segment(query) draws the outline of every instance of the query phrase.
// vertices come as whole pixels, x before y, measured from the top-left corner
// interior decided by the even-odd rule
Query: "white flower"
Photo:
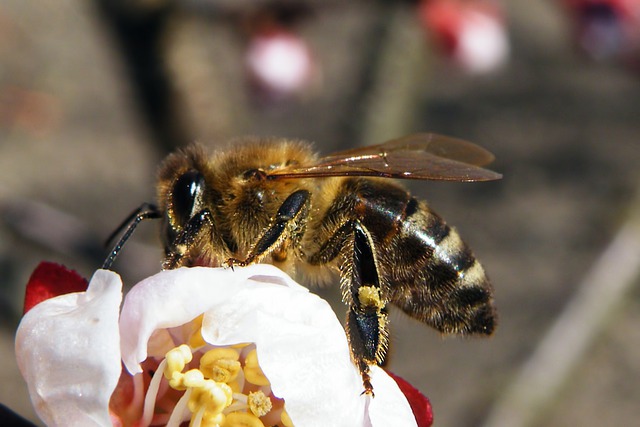
[[[17,331],[15,347],[18,365],[27,383],[32,402],[40,418],[48,425],[104,426],[110,424],[108,404],[121,372],[118,324],[119,309],[122,297],[122,285],[118,276],[112,272],[100,270],[96,272],[86,292],[68,294],[47,300],[31,309],[23,318]]]
[[[305,426],[362,426],[415,425],[415,419],[406,399],[393,380],[382,369],[371,367],[375,398],[363,394],[362,380],[351,360],[344,331],[328,304],[273,266],[254,265],[233,270],[198,267],[164,271],[142,281],[127,294],[120,314],[121,282],[115,273],[102,270],[96,272],[86,292],[66,295],[42,302],[25,315],[16,338],[16,354],[37,412],[46,424],[63,426],[174,424],[191,419],[192,425],[233,425],[235,417],[245,416],[271,424]],[[127,369],[120,372],[120,358]]]

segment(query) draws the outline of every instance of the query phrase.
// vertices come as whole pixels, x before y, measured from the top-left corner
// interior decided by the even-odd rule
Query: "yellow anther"
[[[202,356],[201,361],[201,366],[210,364],[220,359],[239,360],[239,352],[233,348],[223,347],[219,348],[215,348],[208,351]]]
[[[218,382],[223,382],[227,383],[234,380],[237,376],[241,368],[239,360],[239,353],[235,349],[229,348],[216,348],[206,352],[202,357],[200,361],[200,369],[206,377]]]
[[[200,424],[199,427],[218,427],[223,423],[225,419],[225,415],[222,413],[212,413],[208,411],[205,411]],[[192,420],[193,422],[193,417]]]
[[[249,408],[254,415],[258,417],[264,416],[271,411],[272,407],[272,403],[269,397],[265,395],[263,391],[260,390],[256,392],[250,392],[248,396],[247,401]]]
[[[382,304],[380,296],[380,292],[378,288],[373,286],[363,286],[358,289],[358,298],[361,305],[367,307],[382,307]]]
[[[202,335],[202,330],[203,329],[199,328],[189,337],[188,342],[188,343],[190,347],[195,349],[203,347],[207,344]]]
[[[212,369],[210,376],[210,378],[216,381],[228,383],[236,379],[241,369],[241,365],[239,361],[234,361],[225,359],[223,360],[219,360],[216,364]]]
[[[184,375],[182,372],[174,371],[172,374],[171,378],[169,378],[169,386],[174,389],[177,390],[186,390],[187,387],[183,384]]]
[[[185,390],[188,388],[194,388],[203,387],[206,381],[201,371],[196,369],[192,369],[185,373],[174,371],[171,378],[169,380],[169,384],[173,389],[180,390]]]
[[[232,391],[230,387],[223,383],[217,383],[211,380],[204,380],[204,384],[198,388],[194,388],[188,403],[188,407],[192,413],[195,413],[203,407],[205,407],[207,412],[212,416],[223,411],[228,406],[232,403]]]
[[[205,383],[205,379],[203,374],[200,370],[196,369],[192,369],[184,373],[182,380],[182,382],[185,387],[189,387],[193,388],[198,387],[203,387]]]
[[[280,415],[281,421],[284,427],[293,427],[294,425],[286,410],[282,409],[281,416]]]
[[[202,336],[202,326],[204,315],[200,315],[191,322],[189,323],[193,329],[188,341],[189,346],[194,349],[203,347],[207,344]]]
[[[224,421],[221,425],[221,427],[264,427],[264,425],[260,419],[254,415],[250,413],[242,412],[233,412],[228,414],[227,414]]]
[[[241,393],[242,391],[242,390],[238,381],[234,380],[227,383],[234,393]]]
[[[259,365],[257,356],[257,352],[254,348],[247,356],[245,360],[245,364],[244,371],[246,381],[252,384],[262,386],[270,385],[269,379],[267,379]]]
[[[202,314],[197,317],[193,319],[190,323],[190,324],[193,329],[194,330],[198,330],[202,328],[203,321],[204,317],[204,314]]]
[[[166,353],[165,357],[167,362],[164,372],[164,374],[167,379],[171,379],[173,375],[173,372],[182,372],[182,371],[188,363],[190,363],[193,357],[190,347],[184,344],[178,347],[174,348]]]

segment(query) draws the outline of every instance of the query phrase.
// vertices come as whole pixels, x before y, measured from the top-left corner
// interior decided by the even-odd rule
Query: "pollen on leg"
[[[358,289],[358,299],[360,304],[364,307],[373,307],[382,308],[383,304],[380,295],[380,291],[378,287],[372,286],[363,286]]]

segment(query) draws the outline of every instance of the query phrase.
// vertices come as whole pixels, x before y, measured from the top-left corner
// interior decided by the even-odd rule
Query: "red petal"
[[[428,398],[423,395],[423,394],[404,379],[388,371],[387,372],[396,382],[408,401],[414,414],[418,427],[430,427],[433,423],[433,415],[431,403]]]
[[[37,267],[32,274],[28,282],[26,289],[23,314],[39,303],[50,298],[68,293],[86,291],[88,282],[73,270],[69,270],[63,266],[55,263],[43,261]]]

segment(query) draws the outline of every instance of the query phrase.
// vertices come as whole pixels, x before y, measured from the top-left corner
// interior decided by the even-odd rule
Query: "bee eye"
[[[202,196],[205,184],[204,178],[198,171],[190,171],[181,175],[174,184],[172,193],[171,206],[176,225],[183,225],[201,208],[202,202]]]

